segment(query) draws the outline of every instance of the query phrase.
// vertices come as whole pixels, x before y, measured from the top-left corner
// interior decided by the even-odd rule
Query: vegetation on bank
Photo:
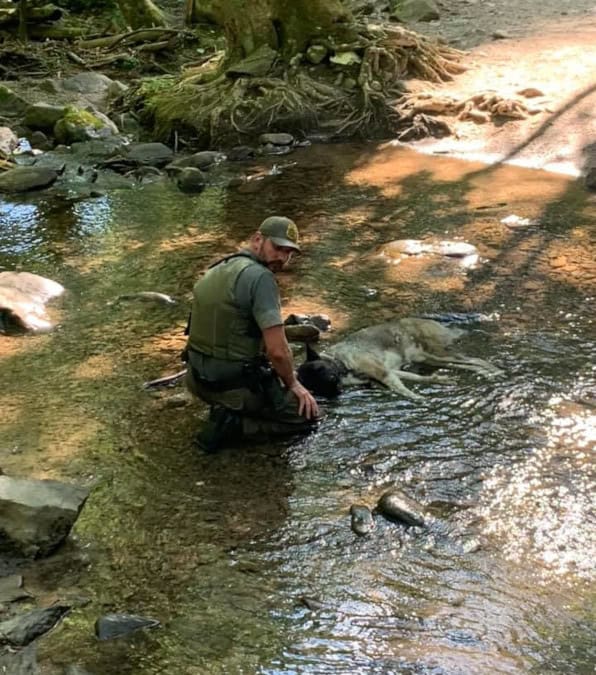
[[[448,130],[418,111],[409,112],[397,104],[404,94],[404,80],[412,76],[436,82],[446,80],[462,70],[458,51],[416,33],[397,23],[372,23],[353,13],[338,0],[231,0],[187,0],[183,17],[175,18],[168,7],[159,7],[150,0],[102,0],[103,13],[92,16],[77,13],[88,8],[88,0],[60,0],[60,6],[67,6],[71,13],[53,26],[56,36],[63,35],[67,58],[84,68],[129,71],[130,78],[135,80],[127,97],[118,102],[120,112],[130,108],[154,134],[165,140],[178,131],[201,147],[240,142],[265,131],[318,132],[331,137],[371,136],[405,133],[443,135]],[[29,20],[26,26],[31,40],[40,29],[42,35],[51,34],[51,25],[33,27]],[[21,1],[31,14],[34,3]],[[106,30],[105,17],[112,17]]]

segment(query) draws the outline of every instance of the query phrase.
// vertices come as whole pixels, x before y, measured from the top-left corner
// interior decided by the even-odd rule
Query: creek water
[[[74,611],[38,645],[42,672],[52,674],[75,662],[96,674],[313,673],[589,673],[596,661],[594,618],[595,535],[593,446],[596,433],[594,343],[594,199],[568,178],[509,166],[486,167],[443,157],[423,156],[393,145],[315,146],[250,168],[239,164],[228,170],[262,175],[232,191],[217,177],[201,196],[181,195],[172,184],[156,182],[70,205],[40,198],[0,203],[0,265],[50,276],[69,290],[54,314],[60,327],[48,336],[0,337],[1,466],[7,474],[62,479],[94,487],[67,546],[47,560],[20,566],[38,605],[71,602]],[[181,387],[148,394],[142,382],[178,369],[192,282],[211,260],[234,249],[271,213],[290,215],[299,223],[305,252],[280,277],[285,312],[327,312],[333,320],[329,341],[350,330],[394,317],[445,312],[483,312],[488,320],[472,325],[461,349],[487,359],[506,371],[501,379],[484,380],[471,373],[455,373],[452,384],[413,385],[426,399],[416,403],[382,389],[352,389],[325,407],[327,415],[316,433],[303,439],[201,454],[189,442],[206,415],[203,405],[185,400]],[[376,530],[361,539],[350,530],[349,508],[354,502],[374,506],[384,490],[396,484],[426,506],[428,528],[410,530],[376,515]],[[412,257],[391,263],[376,254],[385,241],[432,236],[476,244],[481,256],[474,269],[437,256]],[[95,619],[111,611],[159,618],[162,627],[113,642],[99,643],[92,632]],[[120,294],[148,290],[166,292],[181,300],[176,307],[116,299]],[[500,222],[511,214],[529,219],[516,229]]]

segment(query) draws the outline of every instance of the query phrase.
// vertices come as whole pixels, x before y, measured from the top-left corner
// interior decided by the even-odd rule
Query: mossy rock
[[[55,123],[54,128],[54,135],[57,141],[64,144],[69,145],[75,142],[81,142],[96,139],[102,136],[111,135],[111,130],[105,125],[103,121],[91,113],[80,108],[70,106],[66,108],[64,116]]]

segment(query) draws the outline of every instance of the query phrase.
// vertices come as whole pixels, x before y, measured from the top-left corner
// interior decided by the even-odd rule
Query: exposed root
[[[501,96],[495,92],[482,92],[466,99],[459,99],[452,96],[445,96],[426,93],[403,97],[398,109],[403,116],[409,115],[413,116],[417,114],[455,116],[460,120],[469,120],[479,123],[485,123],[499,118],[524,119],[530,114],[535,114],[543,110],[535,106],[530,107],[520,99]]]
[[[278,64],[268,77],[248,76],[236,77],[236,71],[225,68],[224,54],[219,53],[205,61],[185,70],[175,86],[155,92],[150,96],[138,96],[136,103],[150,113],[159,132],[166,134],[177,128],[191,129],[204,144],[218,144],[257,134],[265,128],[293,131],[309,131],[322,128],[337,136],[388,134],[403,129],[404,124],[413,125],[414,115],[396,108],[394,103],[403,93],[403,79],[409,76],[423,77],[435,82],[448,80],[464,69],[458,62],[462,52],[432,41],[401,26],[358,25],[358,38],[350,44],[335,44],[329,37],[318,43],[328,51],[325,61],[306,72],[306,55],[294,57],[289,67]],[[417,135],[425,129],[432,133],[433,125],[420,117],[416,123]],[[343,54],[347,65],[337,67],[328,60]]]

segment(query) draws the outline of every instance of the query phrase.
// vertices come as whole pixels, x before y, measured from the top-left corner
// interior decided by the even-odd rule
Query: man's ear
[[[320,357],[318,353],[313,349],[307,341],[306,346],[306,361],[309,361],[320,360]]]

